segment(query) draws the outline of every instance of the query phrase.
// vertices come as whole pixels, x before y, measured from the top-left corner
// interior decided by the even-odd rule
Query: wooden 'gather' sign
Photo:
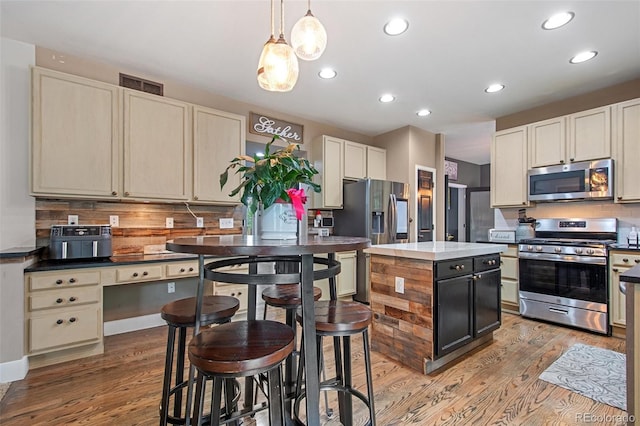
[[[249,123],[249,132],[258,135],[269,136],[277,135],[289,142],[303,143],[303,125],[292,123],[286,121],[273,118],[260,114],[250,112]]]

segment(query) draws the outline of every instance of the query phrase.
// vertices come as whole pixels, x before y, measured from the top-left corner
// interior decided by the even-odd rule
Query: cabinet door
[[[630,100],[616,105],[615,136],[616,141],[615,145],[614,166],[616,177],[614,189],[615,189],[617,202],[636,202],[640,201],[640,168],[638,164],[640,157],[640,99]]]
[[[610,324],[625,327],[626,325],[626,296],[619,290],[620,276],[629,270],[631,268],[612,267],[610,275],[610,304],[611,308],[610,317]]]
[[[120,89],[114,86],[66,74],[34,67],[32,76],[33,92],[32,115],[31,191],[37,195],[54,195],[113,199],[119,196],[119,154],[120,140],[119,133]]]
[[[342,177],[343,165],[343,140],[326,136],[323,139],[323,145],[322,190],[323,208],[342,208],[343,196]]]
[[[191,157],[190,147],[191,139],[190,106],[185,103],[157,96],[130,90],[124,91],[124,197],[129,198],[175,200],[188,200],[190,191]]]
[[[232,159],[244,154],[245,136],[245,117],[211,109],[194,106],[194,159],[193,163],[194,167],[193,200],[201,202],[232,203],[236,204],[240,202],[241,193],[232,198],[228,194],[240,184],[240,175],[233,173],[229,174],[228,182],[223,189],[220,188],[219,179],[220,175],[227,167]]]
[[[511,207],[528,205],[527,186],[527,127],[523,126],[516,128],[510,129],[496,133],[492,141],[491,150],[491,201],[492,207]]]
[[[336,276],[336,283],[338,297],[348,296],[356,293],[356,251],[349,251],[349,252],[336,253],[336,260],[341,263],[341,273]]]
[[[381,148],[367,146],[367,177],[373,179],[386,180],[386,150]]]
[[[552,165],[561,164],[565,162],[566,153],[565,152],[566,141],[565,132],[565,117],[561,117],[534,123],[529,126],[529,158],[531,167],[542,167]]]
[[[349,179],[362,179],[366,177],[367,171],[367,149],[366,145],[348,141],[344,141],[344,178]]]
[[[436,281],[437,332],[435,345],[436,349],[436,357],[440,357],[470,342],[473,338],[473,296],[472,275],[467,275],[460,277]]]
[[[479,273],[474,276],[474,337],[479,337],[499,328],[501,321],[501,277],[500,270],[494,270],[492,271]]]
[[[569,162],[587,161],[611,157],[611,130],[610,107],[606,107],[589,110],[569,115],[568,118],[568,145]]]

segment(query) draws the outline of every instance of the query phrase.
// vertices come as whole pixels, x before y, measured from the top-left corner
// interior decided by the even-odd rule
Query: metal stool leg
[[[269,393],[268,397],[269,401],[269,415],[270,425],[284,425],[284,400],[282,392],[282,377],[281,367],[280,365],[268,371]]]
[[[184,366],[185,354],[187,327],[179,327],[178,352],[178,356],[176,368],[176,378],[175,385],[180,387],[184,380]],[[174,405],[174,417],[179,418],[182,416],[182,404],[183,388],[181,387],[176,389]],[[189,408],[186,408],[185,413],[189,412]]]
[[[369,401],[369,409],[371,426],[376,426],[375,415],[374,398],[372,378],[370,352],[368,336],[368,329],[363,332],[364,353],[365,363],[365,368],[367,384],[367,388]]]
[[[173,357],[175,342],[176,327],[169,325],[168,330],[167,347],[165,359],[165,370],[163,382],[163,390],[160,411],[160,426],[166,426],[168,421],[169,399],[169,395],[170,391],[173,361]]]

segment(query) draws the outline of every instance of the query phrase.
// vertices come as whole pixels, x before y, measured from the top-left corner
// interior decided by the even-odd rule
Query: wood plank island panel
[[[371,305],[374,315],[372,326],[372,349],[424,374],[425,362],[433,357],[433,286],[433,262],[386,256],[372,255],[370,264],[371,296]],[[396,293],[395,288],[395,277],[404,277],[404,293]]]
[[[41,246],[49,246],[50,226],[67,224],[67,215],[78,215],[80,225],[108,224],[111,215],[117,215],[119,219],[119,227],[112,228],[113,256],[123,255],[156,253],[164,251],[166,241],[179,237],[201,235],[213,235],[238,234],[242,233],[243,206],[188,205],[196,216],[204,218],[204,228],[196,228],[196,220],[184,204],[117,202],[77,200],[64,200],[36,198],[36,245]],[[229,229],[219,229],[219,218],[234,218],[234,227]],[[165,221],[168,216],[174,219],[174,227],[169,229],[165,227]]]

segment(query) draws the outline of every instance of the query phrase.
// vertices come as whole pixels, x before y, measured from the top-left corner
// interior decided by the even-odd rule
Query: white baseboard
[[[160,313],[117,320],[104,322],[104,336],[108,336],[125,333],[133,331],[156,327],[166,325],[166,321],[162,319]]]
[[[28,372],[29,368],[29,362],[27,356],[23,356],[21,359],[4,363],[0,363],[0,383],[6,383],[21,380],[25,378]]]

